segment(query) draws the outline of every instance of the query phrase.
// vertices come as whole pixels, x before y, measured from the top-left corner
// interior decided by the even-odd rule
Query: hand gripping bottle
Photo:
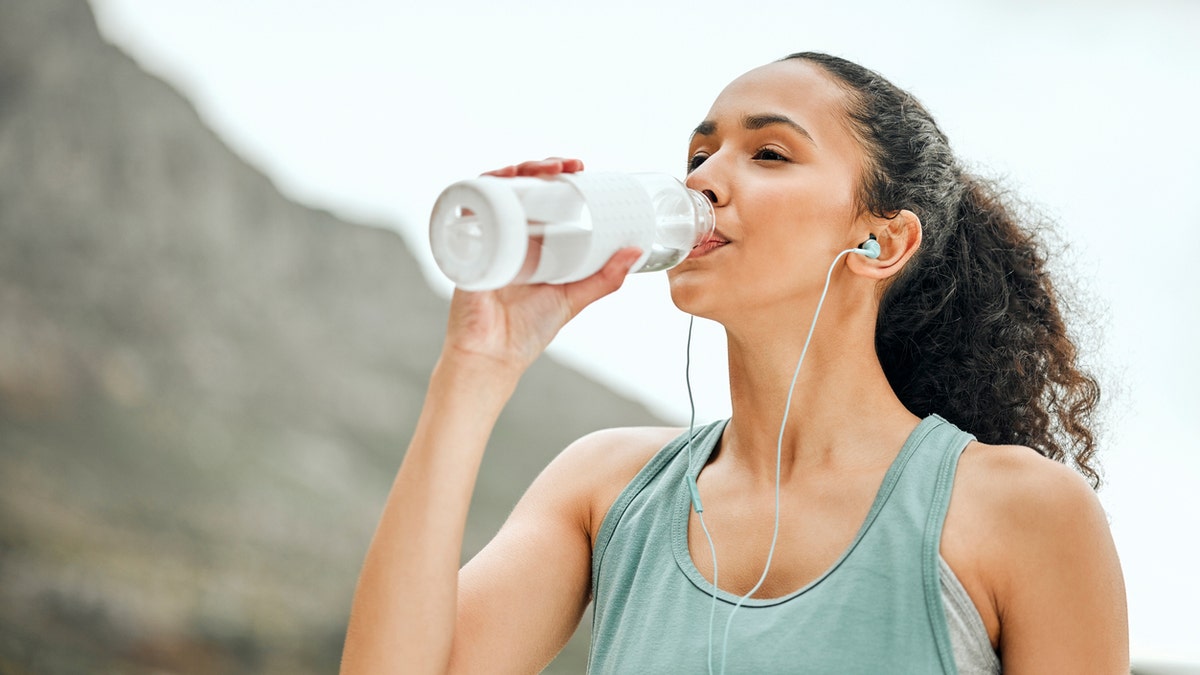
[[[667,174],[581,172],[544,177],[484,177],[458,182],[445,189],[434,204],[430,225],[430,242],[434,258],[443,273],[464,290],[490,290],[517,283],[542,283],[561,284],[583,279],[598,271],[617,250],[634,245],[644,252],[630,272],[645,272],[669,269],[687,257],[692,248],[710,237],[716,221],[710,200]]]

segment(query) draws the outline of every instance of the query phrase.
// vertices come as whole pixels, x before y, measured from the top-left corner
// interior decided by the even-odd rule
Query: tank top
[[[961,615],[947,618],[943,595],[949,569],[939,555],[940,538],[959,456],[972,437],[936,415],[922,420],[910,435],[886,473],[872,505],[853,541],[832,566],[804,587],[779,598],[748,598],[736,612],[727,644],[724,640],[725,621],[740,598],[719,589],[711,644],[714,672],[719,672],[722,647],[727,648],[726,673],[957,673],[954,648],[949,625],[961,626]],[[689,551],[687,533],[691,503],[686,478],[697,476],[719,441],[726,419],[695,430],[689,466],[686,432],[659,451],[617,498],[602,522],[592,554],[593,627],[588,673],[708,673],[709,621],[714,589],[695,567]],[[982,623],[967,597],[974,630],[973,644],[978,645]],[[999,664],[991,650],[988,670],[998,671]],[[965,595],[956,579],[958,608]]]

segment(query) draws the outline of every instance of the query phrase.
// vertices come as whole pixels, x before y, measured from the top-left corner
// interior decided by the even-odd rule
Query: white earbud
[[[858,248],[852,251],[871,259],[877,259],[881,253],[881,248],[874,234],[870,234],[868,240],[864,241]]]

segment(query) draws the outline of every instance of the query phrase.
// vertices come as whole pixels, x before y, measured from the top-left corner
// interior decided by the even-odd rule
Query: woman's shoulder
[[[674,427],[620,427],[601,430],[588,434],[566,447],[554,461],[558,470],[573,476],[582,498],[586,500],[589,532],[594,536],[608,510],[623,490],[646,464],[662,449],[687,429]]]
[[[1002,566],[1018,565],[1023,557],[1043,558],[1048,552],[1061,549],[1082,536],[1094,536],[1099,529],[1107,531],[1107,521],[1097,495],[1082,475],[1065,464],[1045,457],[1028,447],[1011,445],[994,445],[972,442],[965,449],[960,460],[948,517],[961,526],[958,533],[970,539],[971,549],[988,554]]]
[[[942,553],[974,599],[995,643],[998,637],[1000,619],[1006,612],[1022,614],[1033,604],[1028,597],[1039,593],[1048,598],[1067,591],[1079,579],[1108,578],[1115,559],[1105,512],[1087,480],[1071,467],[1043,456],[1028,447],[971,442],[964,450],[959,465],[942,539]]]
[[[563,452],[582,459],[596,460],[603,459],[608,463],[620,465],[628,462],[644,464],[660,450],[687,431],[686,427],[654,426],[641,426],[639,427],[618,427],[599,430],[581,437],[566,448]]]
[[[962,495],[963,506],[976,509],[997,527],[1016,528],[1028,533],[1029,528],[1044,529],[1075,526],[1069,516],[1082,510],[1100,509],[1100,504],[1091,486],[1081,474],[1065,464],[1045,457],[1028,447],[1013,445],[992,445],[971,441],[963,451],[955,481],[955,492]]]

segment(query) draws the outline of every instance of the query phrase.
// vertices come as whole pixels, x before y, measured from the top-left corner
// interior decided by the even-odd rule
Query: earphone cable
[[[695,404],[690,379],[690,350],[694,321],[694,316],[689,315],[689,322],[685,355],[685,376],[690,412],[687,446],[688,462],[687,478],[694,508],[710,549],[713,569],[712,594],[707,641],[708,645],[707,663],[709,675],[713,675],[713,632],[717,602],[718,584],[718,568],[714,542],[704,521],[703,510],[695,480],[692,474],[693,468],[692,439],[694,434],[695,416]],[[696,474],[700,471],[696,467]]]
[[[795,387],[799,373],[814,333],[816,324],[829,289],[833,273],[839,260],[845,255],[859,251],[861,249],[846,249],[837,254],[829,267],[823,289],[814,312],[812,321],[792,378],[787,397],[777,443],[776,464],[774,530],[772,539],[764,569],[757,583],[745,595],[741,596],[729,614],[725,628],[721,653],[721,675],[725,674],[728,641],[735,612],[761,587],[768,575],[778,539],[780,520],[780,490],[782,443]]]

